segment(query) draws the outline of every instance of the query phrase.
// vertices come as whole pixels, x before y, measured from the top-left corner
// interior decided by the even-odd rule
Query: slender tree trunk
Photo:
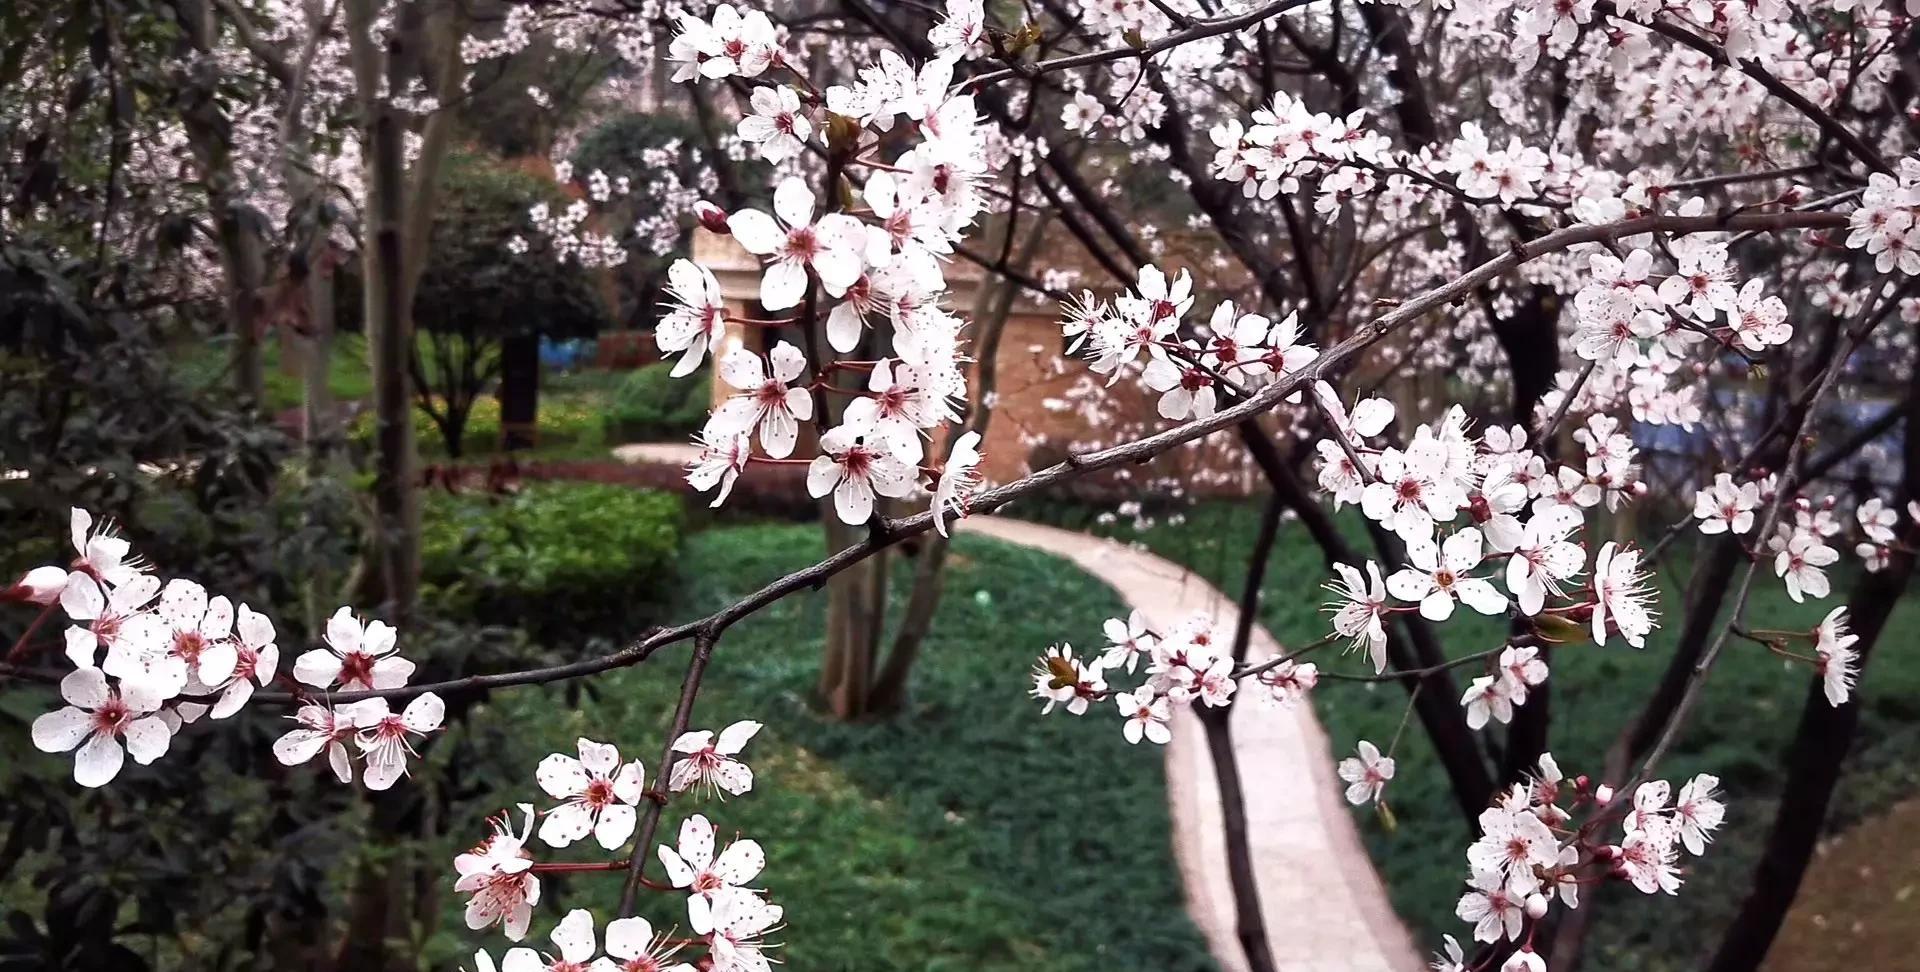
[[[1794,738],[1786,757],[1787,775],[1773,825],[1746,898],[1727,929],[1709,968],[1710,972],[1749,972],[1758,969],[1774,941],[1801,884],[1816,847],[1846,757],[1859,728],[1861,685],[1845,705],[1831,706],[1826,698],[1820,677],[1812,679]],[[1908,524],[1905,536],[1883,570],[1863,576],[1850,596],[1847,613],[1856,642],[1861,681],[1872,653],[1894,607],[1906,588],[1915,568],[1914,546],[1920,545],[1920,526]],[[1912,433],[1920,427],[1920,361],[1908,357],[1907,430],[1903,445],[1901,489],[1894,508],[1920,493],[1920,436]]]
[[[507,451],[536,447],[537,443],[537,412],[540,369],[538,335],[531,333],[509,336],[502,343],[499,399],[501,416],[502,446]]]
[[[876,659],[885,612],[887,583],[887,557],[878,554],[834,576],[828,583],[827,638],[819,690],[831,713],[838,719],[850,721],[865,718],[871,713],[870,703]],[[829,553],[836,552],[859,541],[867,528],[844,525],[833,510],[829,499],[823,518]]]
[[[1232,707],[1211,707],[1197,704],[1193,707],[1204,729],[1220,795],[1230,885],[1234,894],[1236,935],[1252,972],[1273,972],[1274,966],[1268,933],[1260,905],[1257,878],[1254,872],[1243,785],[1233,749],[1231,727]],[[1284,504],[1278,494],[1271,494],[1263,509],[1239,605],[1239,616],[1232,649],[1233,664],[1238,667],[1246,660],[1253,626],[1259,609],[1260,595]]]
[[[949,539],[934,533],[925,535],[913,577],[913,584],[890,650],[871,690],[870,709],[877,713],[900,712],[906,702],[909,677],[929,633],[944,589],[944,571],[950,547]],[[1003,275],[992,289],[983,287],[975,303],[974,322],[977,327],[976,358],[967,417],[954,438],[969,431],[985,436],[992,411],[986,406],[997,386],[997,358],[1000,341],[1021,288]],[[1022,267],[1031,261],[1041,246],[1049,220],[1043,215],[1036,217],[1012,262]]]
[[[409,6],[397,12],[381,48],[375,36],[376,0],[345,0],[348,36],[362,120],[365,196],[362,259],[364,291],[363,316],[374,388],[375,442],[373,495],[375,511],[371,555],[387,619],[404,633],[416,615],[419,572],[419,510],[410,364],[414,349],[409,297],[413,278],[408,266],[407,197],[402,118],[383,91],[405,91],[421,54],[423,11]],[[340,954],[341,968],[383,971],[396,960],[394,922],[407,916],[408,860],[393,844],[404,832],[398,790],[373,796],[373,852],[358,867],[349,908],[349,923]],[[423,155],[417,174],[424,177],[437,160]]]
[[[208,0],[175,0],[174,5],[183,28],[184,40],[193,53],[193,82],[182,92],[187,103],[180,117],[206,191],[225,283],[229,330],[234,340],[231,361],[236,390],[249,404],[261,404],[264,373],[261,359],[260,294],[265,274],[265,245],[260,234],[260,217],[233,190],[231,124],[215,99],[214,50],[219,40],[220,29]]]

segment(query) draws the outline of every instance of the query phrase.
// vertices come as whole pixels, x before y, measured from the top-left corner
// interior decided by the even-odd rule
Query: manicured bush
[[[666,600],[681,535],[681,499],[670,494],[601,484],[537,483],[509,495],[430,493],[423,512],[423,575],[434,610],[484,623],[520,627],[548,645],[579,645],[589,636],[614,634],[629,630]]]
[[[681,378],[671,378],[671,365],[663,362],[641,368],[631,373],[615,392],[606,420],[607,440],[615,442],[681,441],[689,438],[704,425],[710,403],[711,374],[705,367]]]

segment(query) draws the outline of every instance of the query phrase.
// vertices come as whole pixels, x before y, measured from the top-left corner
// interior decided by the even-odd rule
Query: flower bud
[[[717,206],[710,202],[704,200],[697,203],[694,208],[695,213],[700,223],[711,232],[720,235],[731,235],[727,214]]]
[[[66,584],[69,575],[64,569],[54,566],[43,566],[30,571],[18,582],[10,587],[0,591],[0,601],[24,602],[45,605],[52,604],[58,599]]]
[[[1545,916],[1549,907],[1549,902],[1544,896],[1537,892],[1527,896],[1524,907],[1526,915],[1535,920],[1539,920]]]
[[[1544,959],[1530,948],[1523,945],[1522,949],[1509,956],[1500,968],[1502,972],[1545,972],[1546,967]]]
[[[1610,803],[1614,794],[1614,787],[1603,784],[1596,788],[1595,797],[1596,802],[1603,805]]]

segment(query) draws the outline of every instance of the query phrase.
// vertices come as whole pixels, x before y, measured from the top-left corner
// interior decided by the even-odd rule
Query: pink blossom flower
[[[1345,792],[1347,801],[1356,806],[1379,801],[1386,785],[1395,775],[1395,762],[1391,757],[1383,756],[1374,744],[1365,739],[1357,743],[1356,756],[1343,759],[1337,766],[1338,776],[1349,784]]]
[[[650,922],[641,917],[628,917],[609,922],[605,930],[605,950],[608,956],[616,960],[612,972],[696,972],[693,965],[682,962],[668,964],[672,957],[682,947],[677,944],[668,944],[663,936],[656,937]]]
[[[967,431],[956,438],[936,482],[932,510],[936,529],[942,537],[948,535],[947,518],[951,517],[965,517],[968,513],[968,502],[980,483],[977,468],[983,458],[979,450],[981,435],[976,431]]]
[[[530,804],[520,804],[519,809],[525,817],[525,826],[516,834],[512,829],[510,816],[504,812],[492,819],[493,834],[469,851],[456,857],[454,864],[459,877],[455,884],[455,891],[470,895],[464,914],[467,927],[476,931],[498,923],[511,941],[523,940],[528,929],[533,907],[540,899],[540,881],[532,869],[533,862],[525,847],[533,825],[534,811]]]
[[[1368,579],[1363,580],[1359,571],[1347,564],[1337,563],[1332,566],[1340,579],[1325,586],[1336,595],[1337,600],[1328,606],[1335,610],[1332,622],[1335,632],[1350,639],[1352,648],[1366,650],[1377,674],[1384,671],[1386,659],[1385,647],[1387,639],[1383,621],[1386,610],[1386,588],[1377,564],[1369,560],[1366,566]]]
[[[342,708],[344,713],[350,709],[358,746],[365,760],[364,783],[369,790],[385,790],[407,773],[407,760],[418,755],[413,748],[413,739],[440,729],[444,716],[444,703],[436,694],[429,692],[415,697],[400,714],[392,712],[385,698],[367,699]]]
[[[756,841],[746,838],[734,841],[716,856],[715,828],[702,814],[694,814],[681,823],[677,849],[663,844],[657,848],[659,857],[674,887],[688,891],[689,924],[696,933],[705,934],[713,931],[712,909],[718,898],[729,891],[743,889],[762,871],[766,862],[764,851]]]
[[[725,334],[726,308],[719,284],[709,270],[688,260],[680,259],[669,266],[667,293],[671,299],[667,313],[656,326],[655,340],[662,354],[681,354],[670,374],[674,377],[682,377],[693,372],[709,352],[717,353]]]
[[[734,758],[763,726],[756,721],[739,721],[722,730],[717,739],[711,731],[696,731],[683,734],[673,744],[673,752],[680,754],[673,764],[670,777],[670,790],[680,792],[698,784],[737,796],[749,791],[753,784],[753,774],[747,765]]]
[[[624,845],[634,829],[643,788],[643,768],[638,761],[621,764],[616,746],[581,738],[577,740],[578,758],[557,753],[544,757],[536,771],[536,778],[547,795],[563,804],[547,812],[537,835],[551,847],[564,848],[592,833],[602,847],[612,851]]]
[[[344,691],[396,689],[405,685],[415,670],[414,663],[399,656],[395,648],[396,631],[378,619],[363,623],[354,616],[351,608],[343,606],[327,621],[325,633],[326,648],[309,650],[295,660],[294,675],[301,683],[323,689],[337,688]]]
[[[1132,693],[1115,693],[1116,704],[1124,719],[1123,736],[1131,744],[1138,744],[1143,739],[1163,746],[1171,740],[1169,703],[1166,698],[1144,686]]]
[[[876,494],[897,498],[903,497],[912,491],[915,481],[915,468],[893,455],[880,439],[862,436],[859,429],[843,425],[821,435],[820,446],[822,453],[814,458],[808,468],[807,483],[809,494],[817,498],[833,495],[836,513],[849,525],[862,525],[871,518]]]
[[[1269,669],[1259,673],[1256,678],[1260,684],[1268,688],[1269,692],[1268,698],[1284,707],[1292,707],[1314,689],[1318,680],[1317,666],[1309,662],[1297,663],[1290,661],[1283,661]]]
[[[781,182],[774,193],[774,210],[780,222],[765,213],[750,208],[733,214],[728,221],[735,237],[748,252],[773,259],[764,274],[760,294],[762,307],[771,312],[798,306],[806,290],[808,268],[817,275],[827,293],[838,298],[862,276],[863,264],[861,253],[866,241],[866,228],[851,216],[835,213],[814,221],[815,198],[802,179],[791,177]]]
[[[1388,590],[1402,600],[1418,602],[1421,615],[1429,620],[1444,621],[1452,615],[1456,598],[1483,614],[1498,614],[1507,610],[1509,601],[1488,580],[1467,575],[1483,561],[1483,537],[1477,528],[1467,527],[1447,537],[1438,549],[1429,541],[1409,544],[1407,548],[1408,566],[1396,572],[1387,582]]]
[[[751,460],[751,438],[744,432],[726,432],[712,431],[702,433],[699,443],[702,447],[700,454],[687,468],[686,479],[696,490],[703,492],[718,487],[718,492],[709,507],[719,507],[726,500],[738,478]]]
[[[346,783],[352,780],[352,763],[346,743],[354,737],[355,730],[350,713],[342,713],[321,704],[308,704],[300,707],[292,718],[300,727],[281,736],[274,744],[273,751],[277,760],[284,765],[297,765],[306,763],[323,750],[327,753],[330,767],[340,782]]]
[[[1029,695],[1045,702],[1041,714],[1048,714],[1058,705],[1064,705],[1070,714],[1081,715],[1106,691],[1107,686],[1103,676],[1104,658],[1085,663],[1074,657],[1072,645],[1064,644],[1049,648],[1032,668],[1034,686]]]
[[[763,937],[778,929],[783,909],[746,890],[731,889],[717,895],[709,912],[711,927],[709,949],[713,964],[712,972],[769,972],[769,961],[763,952],[768,946]]]
[[[37,749],[52,754],[77,750],[73,777],[80,786],[95,788],[106,785],[118,774],[128,753],[140,764],[149,765],[167,752],[173,730],[168,722],[156,714],[162,700],[125,682],[118,688],[111,688],[103,671],[91,667],[74,670],[61,680],[59,690],[67,706],[36,718],[31,727],[31,738]]]
[[[584,909],[574,909],[564,917],[549,935],[559,955],[543,956],[531,948],[521,947],[510,950],[503,958],[500,972],[598,972],[609,964],[606,959],[594,960],[598,951],[592,914]]]
[[[1456,916],[1474,924],[1474,939],[1481,942],[1498,942],[1504,937],[1518,940],[1524,921],[1524,900],[1526,893],[1512,888],[1507,877],[1495,870],[1475,869],[1468,884],[1472,890],[1462,896],[1456,906]]]
[[[1857,655],[1851,646],[1858,641],[1858,636],[1851,634],[1847,622],[1845,605],[1832,610],[1814,630],[1817,670],[1822,679],[1824,693],[1830,704],[1837,707],[1847,702],[1853,685]]]
[[[781,341],[768,354],[766,368],[759,355],[741,347],[730,352],[720,361],[720,377],[742,393],[730,396],[712,415],[705,433],[710,440],[749,432],[757,428],[762,446],[772,458],[790,457],[797,441],[799,422],[812,419],[814,402],[809,388],[791,385],[806,368],[806,357],[790,343]]]

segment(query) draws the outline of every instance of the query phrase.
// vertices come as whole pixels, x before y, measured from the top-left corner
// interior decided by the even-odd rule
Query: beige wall
[[[1089,371],[1083,358],[1067,358],[1054,306],[1021,302],[1007,320],[996,358],[996,393],[985,438],[983,476],[993,483],[1009,482],[1060,460],[1067,452],[1108,447],[1170,426],[1155,413],[1156,398],[1131,375],[1107,389],[1104,378]],[[1135,497],[1196,493],[1204,495],[1245,495],[1254,483],[1237,438],[1229,431],[1177,449],[1150,464],[1099,474],[1088,485],[1104,496]],[[696,229],[693,258],[715,274],[732,313],[751,317],[761,277],[758,262],[729,239]],[[963,311],[975,305],[979,269],[957,261],[949,265],[950,305]],[[759,329],[730,325],[720,354],[742,346],[764,353],[766,344]],[[715,375],[713,393],[716,405],[734,391]],[[811,454],[813,435],[805,428],[796,456]]]

